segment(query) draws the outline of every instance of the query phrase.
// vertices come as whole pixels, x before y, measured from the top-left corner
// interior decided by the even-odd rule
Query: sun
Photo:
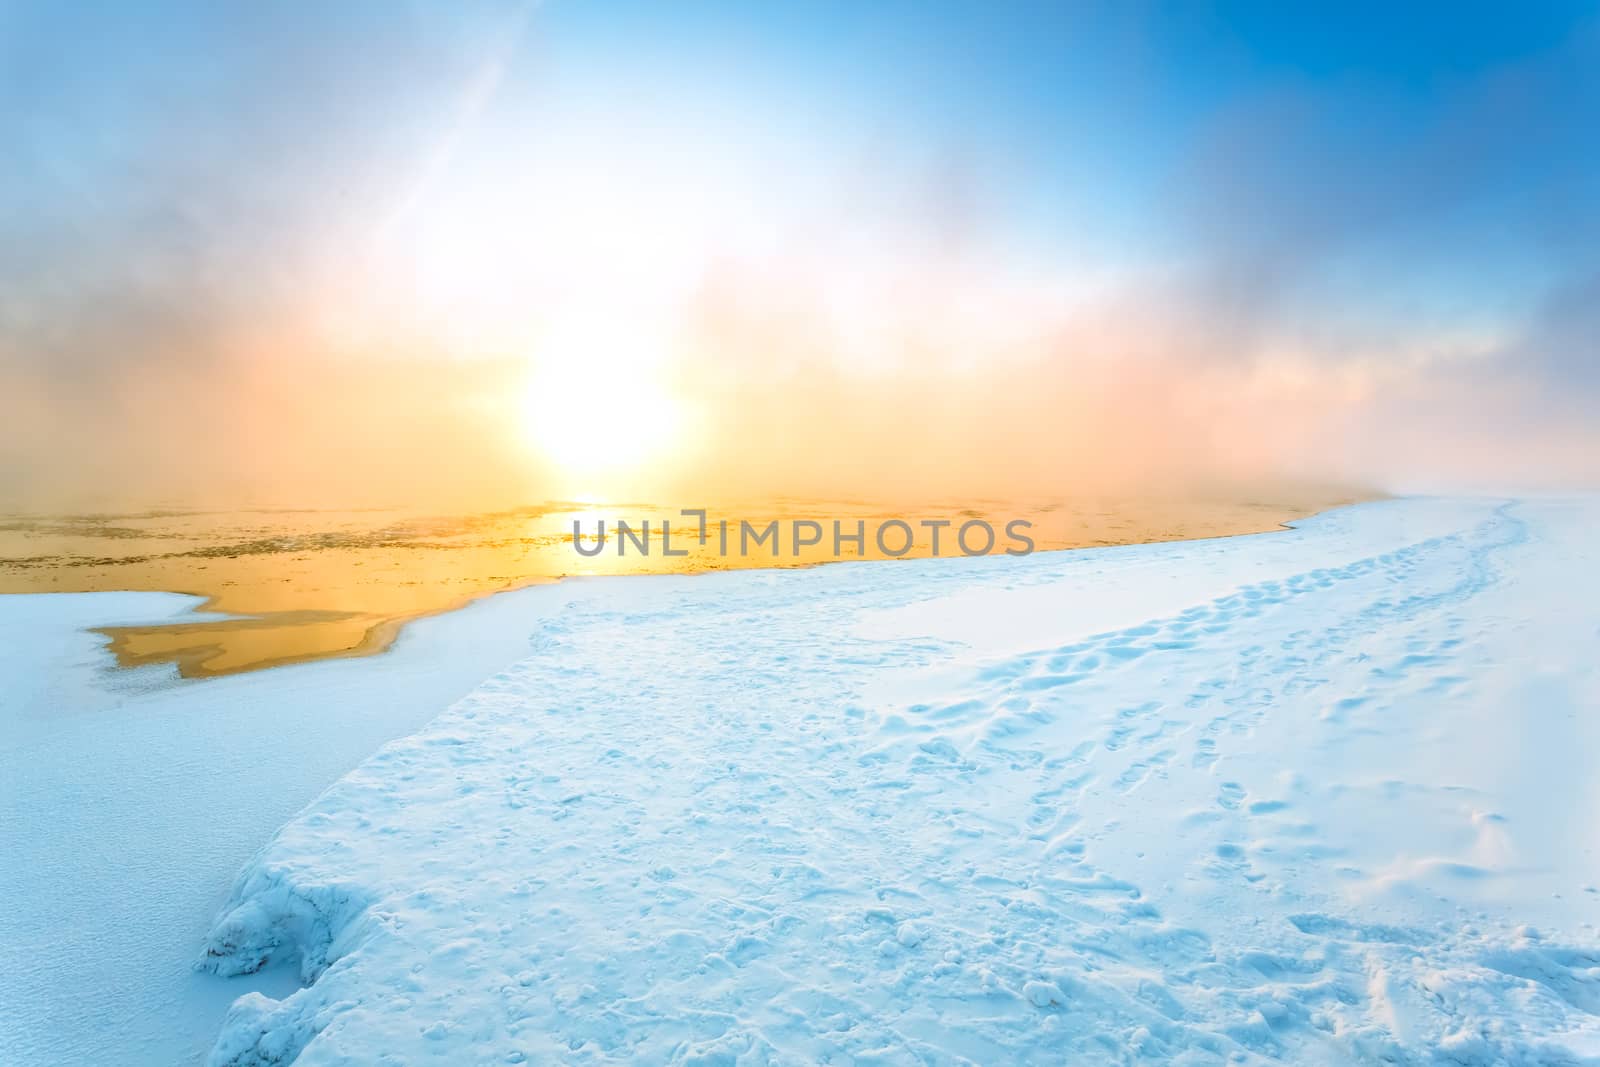
[[[670,458],[683,424],[682,408],[665,381],[661,362],[645,341],[607,328],[570,333],[545,346],[529,380],[523,408],[523,432],[529,444],[571,482],[588,486],[596,479],[634,473]]]

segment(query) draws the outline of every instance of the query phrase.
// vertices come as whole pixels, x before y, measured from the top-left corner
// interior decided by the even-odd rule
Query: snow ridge
[[[1285,535],[974,565],[954,561],[731,576],[663,587],[541,627],[535,656],[493,678],[420,733],[386,747],[286,827],[241,878],[201,964],[228,975],[297,959],[307,987],[279,1002],[251,994],[235,1004],[212,1055],[213,1064],[486,1062],[857,1063],[1600,1063],[1600,948],[1578,915],[1595,893],[1538,850],[1567,856],[1571,842],[1521,817],[1521,794],[1474,770],[1518,707],[1525,668],[1536,662],[1547,709],[1594,698],[1595,601],[1575,594],[1598,505],[1398,501],[1349,509]],[[1094,582],[1152,581],[1199,566],[1216,570],[1220,594],[1133,626],[1082,635],[1045,616],[1030,650],[977,651],[938,634],[877,639],[851,635],[857,617],[986,584],[1008,597],[1058,586],[1063,604]]]

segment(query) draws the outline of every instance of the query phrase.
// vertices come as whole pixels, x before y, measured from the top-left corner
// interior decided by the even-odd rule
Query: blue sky
[[[1229,209],[1265,214],[1263,229],[1352,210],[1370,219],[1376,246],[1415,234],[1448,263],[1463,245],[1495,248],[1497,263],[1479,277],[1479,287],[1536,284],[1552,240],[1540,211],[1562,212],[1597,182],[1595,4],[1488,5],[1063,4],[853,4],[555,3],[537,5],[289,4],[251,10],[213,5],[5,4],[0,24],[6,59],[0,120],[21,160],[4,187],[8,215],[67,225],[59,216],[156,214],[152,201],[228,196],[181,182],[306,183],[395,161],[444,121],[475,66],[511,41],[496,107],[526,126],[575,99],[610,99],[679,113],[735,113],[741,127],[773,127],[825,154],[874,153],[905,166],[964,166],[994,202],[992,217],[1022,238],[1089,238],[1096,255],[1184,257],[1209,235],[1190,232],[1216,200],[1251,199]],[[217,157],[164,185],[162,152]]]
[[[424,261],[438,252],[408,230],[450,233],[475,198],[524,190],[542,205],[514,227],[524,250],[500,275],[516,280],[518,305],[540,303],[534,259],[543,231],[591,174],[630,218],[654,210],[679,246],[690,239],[688,185],[714,204],[700,259],[676,254],[658,268],[688,274],[763,244],[867,263],[886,292],[904,264],[948,255],[958,268],[1083,300],[1146,308],[1187,336],[1179,362],[1298,360],[1427,364],[1450,389],[1511,379],[1520,398],[1507,426],[1560,421],[1574,434],[1595,414],[1595,312],[1600,282],[1600,11],[1596,4],[779,4],[550,2],[545,4],[53,4],[0,2],[0,133],[10,160],[0,177],[0,369],[50,405],[117,408],[94,392],[121,373],[211,364],[251,322],[325,318],[332,278],[345,279],[342,301],[392,311],[439,305],[456,320],[505,311],[450,303],[466,275],[431,293],[352,281],[400,244]],[[774,286],[828,288],[786,264]],[[462,344],[458,321],[440,345]]]

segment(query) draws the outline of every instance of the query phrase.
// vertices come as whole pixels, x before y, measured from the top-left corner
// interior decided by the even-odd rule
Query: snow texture
[[[281,1000],[250,992],[232,1008],[212,1055],[214,1064],[587,1063],[1357,1063],[1556,1064],[1600,1062],[1600,951],[1593,826],[1600,717],[1599,501],[1401,499],[1341,509],[1277,535],[996,559],[857,565],[620,584],[539,626],[534,655],[493,677],[417,734],[389,744],[288,824],[245,870],[208,939],[203,965],[228,975],[291,962],[307,985]]]
[[[92,626],[192,620],[199,598],[151,593],[0,595],[0,1066],[15,1067],[203,1064],[231,1002],[249,987],[284,995],[298,987],[295,973],[268,969],[243,982],[194,971],[194,955],[240,869],[277,828],[384,743],[424,725],[491,673],[528,655],[528,634],[539,619],[606,588],[605,582],[563,582],[512,592],[411,625],[383,656],[307,663],[196,682],[179,680],[172,665],[117,669]]]

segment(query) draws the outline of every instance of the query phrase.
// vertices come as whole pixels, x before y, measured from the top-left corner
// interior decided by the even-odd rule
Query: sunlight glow
[[[683,420],[681,405],[663,380],[659,353],[648,337],[610,328],[563,330],[543,352],[529,383],[523,409],[523,429],[529,443],[567,478],[588,483],[601,476],[631,473],[671,457]]]

